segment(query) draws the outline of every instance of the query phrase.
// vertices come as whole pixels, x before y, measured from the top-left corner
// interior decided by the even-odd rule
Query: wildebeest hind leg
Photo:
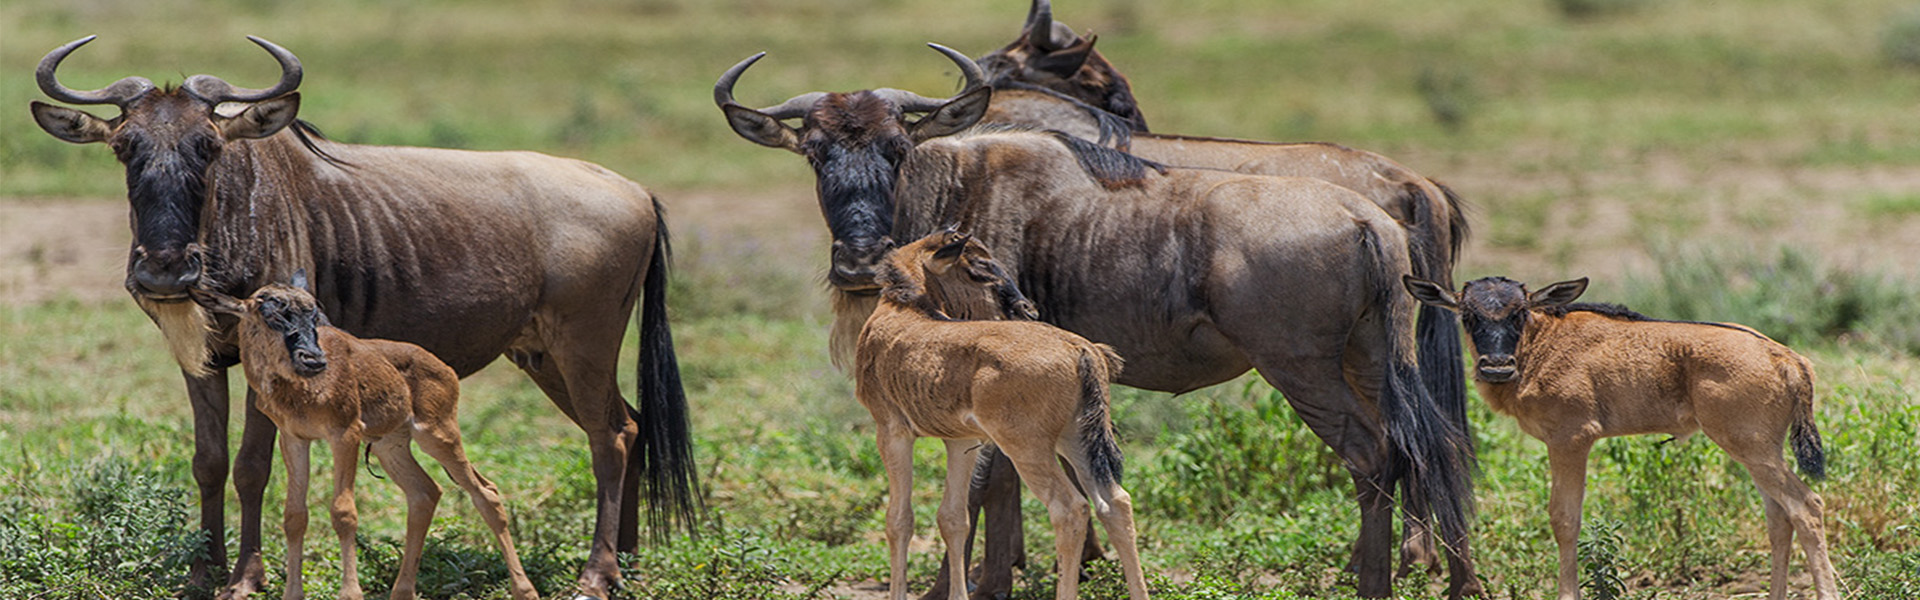
[[[1353,479],[1361,512],[1361,527],[1348,568],[1358,575],[1357,595],[1369,598],[1385,597],[1391,594],[1393,532],[1392,521],[1394,474],[1380,424],[1370,422],[1353,388],[1347,382],[1341,357],[1286,356],[1257,360],[1255,366],[1262,376],[1280,391],[1303,420],[1340,457]],[[1380,381],[1380,377],[1366,373],[1355,374],[1355,381]]]
[[[577,583],[581,595],[605,599],[621,579],[616,547],[628,451],[637,441],[638,428],[617,388],[615,370],[624,327],[603,327],[581,322],[561,322],[552,324],[558,331],[549,337],[547,347],[530,349],[531,354],[543,358],[522,366],[566,415],[584,430],[588,438],[596,487],[596,517],[590,552]]]

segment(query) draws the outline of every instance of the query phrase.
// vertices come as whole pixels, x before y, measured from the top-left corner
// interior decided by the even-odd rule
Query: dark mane
[[[1139,185],[1144,181],[1148,168],[1163,175],[1168,171],[1166,166],[1123,152],[1095,144],[1058,131],[1045,131],[1069,149],[1086,172],[1107,189],[1112,190]]]
[[[322,149],[316,144],[315,140],[330,140],[317,127],[304,120],[297,119],[289,128],[304,147],[326,162],[335,166],[344,168],[355,166],[351,163],[334,156]]]
[[[1095,121],[1100,137],[1098,144],[1124,150],[1130,148],[1134,131],[1132,122],[1124,117],[1071,96],[1046,87],[1030,84],[1002,76],[990,84],[997,90],[1019,90],[1041,94],[1069,104],[1080,110]]]

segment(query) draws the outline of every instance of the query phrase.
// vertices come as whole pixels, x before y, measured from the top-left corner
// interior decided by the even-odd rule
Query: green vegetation
[[[1619,301],[1654,317],[1744,322],[1809,354],[1820,375],[1819,417],[1830,460],[1826,524],[1846,590],[1857,598],[1920,598],[1920,412],[1910,384],[1920,381],[1920,274],[1899,248],[1916,234],[1912,169],[1920,163],[1919,77],[1899,62],[1909,1],[1584,2],[1633,8],[1572,20],[1564,2],[1118,0],[1057,6],[1061,21],[1101,34],[1100,49],[1129,74],[1156,131],[1270,139],[1325,139],[1385,153],[1465,194],[1477,233],[1457,279],[1497,273],[1536,283],[1593,275],[1592,301]],[[241,36],[257,33],[295,50],[307,65],[302,116],[341,141],[544,151],[596,161],[664,192],[677,245],[672,305],[710,507],[698,535],[653,543],[626,559],[629,598],[867,598],[886,576],[880,512],[885,489],[867,415],[827,359],[819,239],[785,234],[821,228],[810,211],[739,214],[787,198],[810,204],[811,175],[801,159],[739,141],[712,106],[709,87],[722,69],[760,49],[771,53],[737,89],[742,102],[766,105],[805,91],[891,86],[931,94],[954,90],[957,74],[922,43],[935,40],[977,56],[1010,40],[1025,0],[980,3],[735,0],[294,2],[17,0],[0,7],[0,129],[0,197],[121,198],[123,185],[110,151],[53,141],[25,118],[33,63],[51,47],[89,33],[103,36],[61,68],[64,82],[92,88],[135,73],[163,83],[206,71],[249,86],[272,79],[275,65]],[[195,546],[191,419],[178,376],[148,320],[124,300],[0,306],[0,598],[173,598]],[[1342,571],[1358,519],[1344,471],[1270,387],[1247,377],[1182,396],[1117,389],[1114,403],[1154,593],[1161,598],[1346,598],[1354,579]],[[1593,597],[1721,598],[1765,588],[1767,542],[1760,501],[1742,470],[1707,440],[1607,439],[1592,454],[1583,565]],[[583,436],[512,367],[498,364],[466,381],[462,416],[470,453],[506,494],[523,557],[543,595],[564,593],[583,557],[594,494]],[[1544,448],[1476,400],[1472,405],[1482,462],[1475,553],[1493,599],[1540,598],[1554,583]],[[470,505],[449,488],[430,538],[421,591],[431,598],[502,598],[496,554]],[[383,595],[396,563],[403,502],[391,484],[360,479],[362,585]],[[1050,528],[1032,517],[1017,598],[1051,598]],[[318,518],[309,539],[309,593],[325,598],[337,584],[336,550]],[[918,523],[931,541],[940,450],[923,443],[916,462]],[[265,514],[269,586],[279,586],[281,473],[274,476]],[[1123,598],[1116,568],[1100,563],[1087,598]],[[1401,585],[1402,598],[1428,598],[1446,582],[1421,572]],[[915,586],[932,580],[936,554],[914,554]],[[750,199],[715,209],[701,203],[734,194]]]

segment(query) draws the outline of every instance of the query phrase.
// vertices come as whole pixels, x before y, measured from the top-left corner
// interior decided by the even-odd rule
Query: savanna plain
[[[252,87],[274,81],[277,65],[242,37],[257,34],[295,51],[306,65],[301,116],[340,142],[531,150],[595,161],[646,185],[665,200],[676,251],[670,301],[708,508],[693,535],[654,540],[624,559],[627,598],[875,598],[884,587],[883,477],[868,417],[826,355],[825,232],[804,160],[737,139],[710,101],[712,81],[732,63],[762,49],[770,54],[735,91],[746,104],[768,105],[804,91],[896,87],[935,96],[957,89],[955,68],[922,45],[933,40],[977,57],[1017,36],[1026,1],[535,0],[366,2],[11,0],[0,7],[0,598],[169,598],[179,594],[195,547],[191,419],[180,377],[156,331],[120,289],[128,237],[122,171],[106,148],[66,145],[37,130],[27,112],[38,57],[65,41],[100,34],[61,68],[64,83],[93,89],[130,74],[176,83],[200,72]],[[1332,141],[1380,152],[1453,187],[1469,201],[1474,232],[1455,279],[1501,274],[1537,284],[1590,275],[1589,301],[1622,302],[1654,317],[1745,322],[1809,355],[1818,369],[1817,418],[1829,452],[1825,527],[1849,598],[1920,597],[1920,323],[1920,3],[1885,0],[1314,0],[1280,3],[1245,0],[1061,0],[1057,19],[1100,35],[1098,48],[1130,77],[1155,131],[1273,140]],[[1246,378],[1179,397],[1117,388],[1114,407],[1153,591],[1160,598],[1345,598],[1353,588],[1342,568],[1359,518],[1343,470],[1270,387]],[[1669,443],[1649,435],[1600,443],[1589,474],[1581,575],[1591,598],[1743,598],[1764,596],[1768,549],[1760,498],[1741,468],[1703,437]],[[502,362],[465,381],[461,420],[473,459],[505,492],[522,554],[543,596],[565,593],[585,555],[593,493],[585,438],[519,373]],[[1545,448],[1475,400],[1472,415],[1480,451],[1475,549],[1491,598],[1549,596],[1556,562],[1546,515]],[[434,598],[505,598],[505,573],[473,508],[450,493],[430,536],[420,590]],[[381,597],[397,565],[404,502],[389,482],[360,479],[362,580]],[[919,446],[914,587],[930,584],[938,559],[931,520],[942,463],[936,443]],[[1015,585],[1017,598],[1051,598],[1050,532],[1029,495],[1029,558]],[[324,598],[337,586],[336,550],[318,534],[309,541],[308,592]],[[265,508],[269,586],[280,585],[279,474]],[[1117,567],[1100,563],[1086,597],[1123,598]],[[1395,589],[1404,598],[1432,597],[1445,580],[1418,573]],[[1796,590],[1808,585],[1796,553]]]

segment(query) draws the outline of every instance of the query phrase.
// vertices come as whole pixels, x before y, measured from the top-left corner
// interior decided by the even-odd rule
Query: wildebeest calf
[[[946,487],[937,517],[953,581],[964,581],[967,490],[979,439],[995,443],[1047,508],[1056,533],[1056,555],[1062,570],[1055,596],[1063,600],[1077,597],[1077,569],[1088,519],[1088,498],[1112,540],[1133,599],[1146,600],[1147,593],[1135,546],[1130,496],[1120,485],[1121,459],[1108,413],[1108,383],[1117,375],[1121,361],[1111,348],[1042,322],[1014,320],[958,321],[951,314],[997,310],[1006,313],[1032,310],[1012,282],[999,275],[984,245],[949,228],[893,251],[877,269],[882,298],[861,332],[856,349],[856,395],[876,419],[877,439],[889,479],[887,521],[892,599],[906,599],[906,545],[913,529],[910,506],[913,441],[922,436],[944,438],[948,454]],[[1058,460],[1069,462],[1088,496],[1084,500]],[[952,586],[949,598],[965,599],[963,586]],[[962,293],[969,287],[989,293]]]
[[[1824,456],[1813,414],[1813,375],[1809,360],[1752,329],[1734,324],[1654,320],[1616,305],[1570,303],[1586,290],[1587,279],[1559,282],[1531,294],[1520,282],[1494,277],[1467,282],[1457,296],[1438,284],[1408,276],[1405,285],[1422,302],[1459,311],[1475,352],[1475,384],[1492,409],[1517,419],[1522,430],[1547,444],[1552,478],[1549,514],[1559,553],[1559,599],[1579,599],[1576,552],[1587,457],[1599,438],[1661,432],[1682,437],[1701,431],[1747,468],[1764,498],[1772,555],[1771,600],[1785,598],[1792,541],[1797,534],[1807,555],[1816,599],[1838,598],[1821,522],[1823,503],[1786,465],[1780,448],[1789,434],[1801,471],[1818,480],[1824,473]]]
[[[291,283],[263,286],[246,301],[190,287],[193,299],[213,312],[237,316],[242,364],[250,386],[259,392],[258,407],[283,433],[280,444],[289,479],[284,519],[287,544],[285,599],[304,597],[301,563],[306,529],[310,447],[315,439],[331,444],[335,490],[331,506],[333,524],[342,548],[340,598],[362,598],[355,565],[356,510],[352,491],[362,443],[368,443],[407,497],[407,531],[400,570],[391,592],[392,599],[415,598],[415,579],[425,538],[441,491],[413,457],[409,445],[413,439],[444,468],[451,479],[467,491],[501,547],[510,575],[512,597],[521,600],[538,598],[518,558],[508,530],[504,506],[496,486],[475,470],[464,453],[457,421],[458,378],[453,369],[416,344],[359,338],[328,325],[301,271]]]

